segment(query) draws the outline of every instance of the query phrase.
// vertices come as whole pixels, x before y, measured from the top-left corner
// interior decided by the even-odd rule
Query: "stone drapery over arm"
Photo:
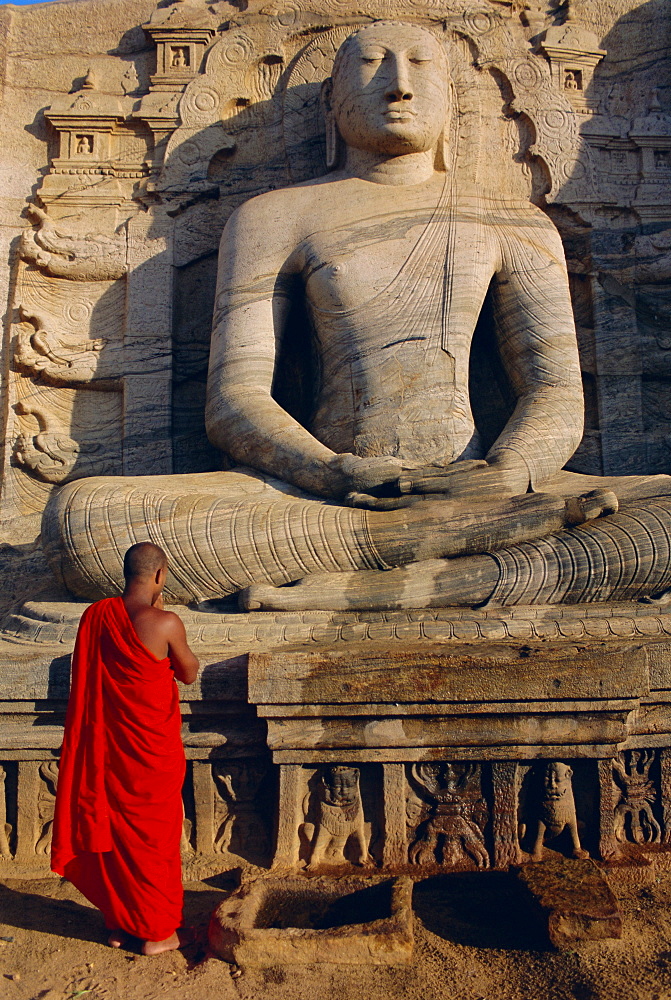
[[[336,456],[277,403],[271,395],[278,346],[290,304],[289,294],[294,270],[291,261],[292,234],[291,214],[283,210],[280,191],[275,197],[251,200],[239,208],[228,222],[222,238],[209,371],[206,419],[209,439],[239,463],[276,476],[314,494],[327,496],[338,491],[334,476],[328,476],[328,463]]]
[[[579,444],[583,433],[584,409],[581,375],[573,316],[561,240],[552,223],[539,211],[533,214],[525,207],[524,216],[503,207],[494,223],[501,250],[500,269],[495,279],[494,298],[500,353],[517,399],[514,412],[487,456],[487,461],[526,466],[532,488],[553,475],[569,460]]]

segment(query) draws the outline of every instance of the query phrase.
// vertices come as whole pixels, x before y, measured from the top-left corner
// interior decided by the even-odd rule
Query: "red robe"
[[[183,900],[180,857],[180,843],[183,818],[181,792],[185,772],[178,690],[169,659],[159,660],[139,641],[120,596],[92,604],[82,616],[73,657],[71,689],[66,719],[57,793],[51,854],[52,869],[72,882],[103,914],[109,929],[120,929],[145,940],[161,941],[172,935],[182,922]]]

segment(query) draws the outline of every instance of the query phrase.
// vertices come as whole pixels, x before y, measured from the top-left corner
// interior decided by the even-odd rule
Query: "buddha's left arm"
[[[501,356],[517,399],[515,410],[487,456],[488,462],[508,468],[527,468],[531,485],[541,483],[562,468],[577,448],[583,433],[584,410],[582,384],[575,329],[562,244],[555,226],[538,210],[524,208],[508,225],[504,218],[496,227],[500,248],[500,268],[496,276],[494,291],[495,312]]]

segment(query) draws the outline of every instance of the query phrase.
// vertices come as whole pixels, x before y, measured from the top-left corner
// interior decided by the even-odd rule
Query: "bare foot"
[[[577,525],[596,518],[613,514],[618,511],[618,499],[612,491],[604,489],[596,489],[580,496],[566,499],[566,526]]]
[[[128,936],[126,932],[120,929],[114,929],[110,931],[108,938],[108,944],[114,948],[120,948],[125,942]]]
[[[176,931],[170,937],[160,941],[145,941],[142,947],[142,953],[147,956],[157,955],[163,952],[179,949],[181,943]]]
[[[242,610],[250,611],[261,610],[284,610],[331,609],[332,602],[336,601],[338,609],[345,603],[344,591],[351,577],[356,583],[357,573],[348,574],[312,575],[287,586],[277,587],[267,584],[254,584],[241,591],[239,595],[239,605]],[[345,576],[349,579],[343,582]],[[327,593],[329,600],[325,601]]]

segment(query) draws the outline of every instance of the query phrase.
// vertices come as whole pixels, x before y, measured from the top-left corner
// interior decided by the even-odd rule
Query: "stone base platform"
[[[574,828],[583,848],[594,857],[615,859],[639,850],[662,850],[671,839],[671,614],[652,604],[424,610],[376,613],[245,613],[211,603],[198,609],[178,608],[203,667],[198,683],[181,691],[189,772],[185,790],[184,858],[191,870],[214,872],[241,862],[339,868],[363,861],[390,871],[508,867],[534,851],[540,825],[551,804],[549,784],[557,783],[567,819],[551,844],[571,854]],[[0,867],[7,872],[47,870],[58,756],[68,692],[69,659],[83,605],[50,593],[14,609],[4,620],[0,643]],[[545,840],[550,840],[554,826],[545,822]]]

